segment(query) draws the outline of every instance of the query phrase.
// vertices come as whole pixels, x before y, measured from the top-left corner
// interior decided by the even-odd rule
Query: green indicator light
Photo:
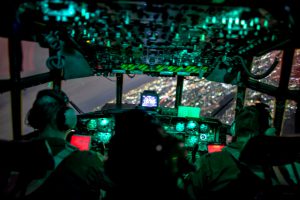
[[[259,22],[259,18],[257,16],[255,19],[254,17],[254,21],[257,25]]]
[[[100,117],[99,122],[101,126],[105,126],[109,124],[109,120],[106,118],[101,118]]]
[[[212,23],[216,23],[217,20],[215,16],[213,16],[212,19]]]
[[[223,17],[222,20],[222,24],[226,24],[226,18]]]
[[[232,29],[232,24],[230,22],[227,27],[229,28],[227,29]]]
[[[61,16],[57,15],[59,16],[56,16],[56,21],[61,21]]]
[[[238,25],[240,21],[239,18],[236,18],[235,20],[235,24]]]
[[[269,24],[267,19],[266,21],[265,19],[264,23],[264,27],[268,27]]]
[[[111,47],[111,44],[109,39],[106,44],[107,47]]]
[[[201,38],[200,39],[201,41],[205,41],[205,34],[201,34]]]
[[[258,24],[256,27],[257,30],[260,30],[261,28],[262,27]]]
[[[90,16],[90,13],[86,12],[85,17],[86,20],[89,20]]]
[[[85,8],[82,8],[81,11],[81,15],[84,16],[85,16],[86,11]]]
[[[130,18],[128,13],[126,13],[125,22],[126,25],[130,24]]]
[[[233,22],[233,18],[229,18],[229,24],[232,24]]]
[[[175,24],[173,23],[172,22],[170,29],[171,32],[174,32],[174,28]]]
[[[274,36],[273,34],[271,39],[273,42],[276,38],[275,34]]]
[[[209,21],[209,17],[206,17],[205,22],[208,23]]]
[[[76,22],[80,20],[80,18],[81,17],[77,16],[74,18],[74,22],[75,20]]]
[[[74,37],[75,36],[75,32],[74,28],[71,32],[71,36]]]
[[[241,20],[241,25],[244,25],[245,24],[245,20]]]
[[[188,66],[189,64],[190,63],[186,61],[185,63],[184,61],[184,66]]]
[[[254,25],[254,21],[252,19],[250,22],[250,26],[253,27]]]

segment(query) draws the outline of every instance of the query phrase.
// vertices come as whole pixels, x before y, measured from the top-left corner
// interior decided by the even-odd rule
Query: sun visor
[[[225,67],[221,65],[217,65],[213,70],[206,78],[207,80],[217,82],[225,83],[235,85],[239,82],[240,78],[240,73],[239,71],[234,69],[231,67],[227,66]]]
[[[92,68],[90,66],[82,54],[78,51],[74,49],[70,48],[63,48],[60,52],[61,56],[65,57],[64,58],[63,73],[63,78],[64,80],[78,78],[92,76],[93,74]]]

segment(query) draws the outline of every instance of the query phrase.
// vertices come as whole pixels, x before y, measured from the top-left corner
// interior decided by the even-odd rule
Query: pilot
[[[184,200],[188,199],[184,190],[177,184],[185,170],[188,170],[188,164],[185,158],[185,152],[182,144],[180,140],[165,133],[162,127],[156,119],[145,111],[140,109],[133,109],[120,114],[116,118],[116,122],[115,135],[112,137],[108,152],[108,159],[105,164],[105,168],[108,175],[115,185],[112,191],[107,193],[107,199],[179,199]]]
[[[17,197],[24,197],[31,199],[47,199],[52,200],[58,197],[67,200],[93,199],[98,200],[100,196],[101,189],[108,189],[110,186],[110,182],[104,174],[103,164],[104,165],[103,157],[98,153],[90,151],[81,151],[69,144],[66,140],[67,134],[71,132],[75,127],[77,122],[77,117],[75,112],[72,108],[68,106],[69,100],[65,93],[61,91],[55,91],[50,89],[46,89],[38,92],[37,96],[32,106],[27,115],[27,123],[37,131],[37,137],[32,140],[45,140],[49,151],[52,154],[55,165],[54,169],[47,172],[44,176],[37,179],[31,179],[30,175],[26,175],[26,181],[22,181],[23,185],[21,185],[22,194]],[[36,149],[37,153],[40,150]]]
[[[197,168],[195,172],[190,173],[187,179],[186,178],[187,189],[193,200],[194,199],[215,199],[227,197],[231,199],[253,199],[256,194],[256,192],[254,188],[264,184],[264,181],[249,170],[246,177],[241,178],[241,169],[238,163],[239,155],[247,141],[252,137],[263,134],[267,131],[272,132],[269,130],[270,126],[269,122],[270,116],[265,104],[260,103],[253,106],[246,106],[237,114],[234,125],[231,130],[234,132],[232,142],[227,145],[221,152],[210,153],[200,157],[195,164]]]

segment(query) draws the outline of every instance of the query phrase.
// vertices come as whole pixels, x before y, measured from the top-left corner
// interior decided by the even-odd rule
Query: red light
[[[222,150],[225,146],[226,145],[214,144],[208,144],[207,148],[208,146],[208,151],[209,153],[218,152],[222,151]]]
[[[70,143],[74,146],[78,148],[78,149],[82,151],[87,150],[91,149],[90,148],[91,140],[91,136],[75,135],[71,136],[71,138]]]

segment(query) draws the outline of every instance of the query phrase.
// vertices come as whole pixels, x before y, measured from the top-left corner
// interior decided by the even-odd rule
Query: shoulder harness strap
[[[53,170],[48,170],[48,171],[44,177],[40,179],[35,179],[31,181],[28,185],[26,189],[25,196],[30,194],[39,188],[48,178],[55,170],[60,163],[66,158],[74,152],[78,150],[77,148],[71,145],[67,144],[66,144],[64,149],[54,156],[53,157],[55,165]],[[53,154],[51,148],[49,144],[46,139],[46,145],[50,154]]]

